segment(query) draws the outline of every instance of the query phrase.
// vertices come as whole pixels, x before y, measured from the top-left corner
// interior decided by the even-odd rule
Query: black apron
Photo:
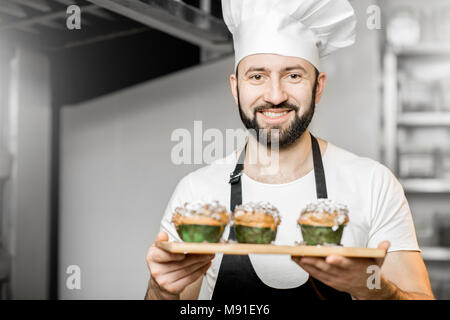
[[[278,289],[268,286],[261,281],[255,271],[252,265],[248,255],[225,255],[224,253],[212,297],[212,300],[221,300],[221,301],[233,299],[241,300],[256,299],[286,300],[301,299],[314,300],[339,299],[352,300],[351,295],[347,293],[339,291],[326,285],[318,280],[310,276],[307,282],[295,288],[285,289]],[[327,191],[325,177],[319,145],[316,138],[311,135],[316,190],[317,198],[327,198]],[[241,178],[245,157],[246,145],[240,156],[234,171],[230,176],[231,191],[230,204],[231,211],[234,211],[235,206],[242,204],[242,193]],[[229,240],[236,240],[236,237],[234,228],[230,228]]]

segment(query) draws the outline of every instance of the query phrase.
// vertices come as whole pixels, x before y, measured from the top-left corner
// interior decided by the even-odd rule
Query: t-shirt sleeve
[[[190,183],[190,174],[181,179],[177,185],[168,203],[162,219],[160,227],[160,231],[167,232],[169,237],[169,241],[182,241],[177,232],[172,222],[172,216],[175,208],[182,205],[186,202],[190,202],[192,198],[192,191]]]
[[[412,215],[403,188],[398,180],[388,168],[378,162],[374,167],[371,183],[371,196],[372,202],[371,209],[371,225],[367,247],[372,248],[376,248],[380,242],[386,240],[390,241],[391,245],[387,252],[405,250],[421,251],[418,245]]]

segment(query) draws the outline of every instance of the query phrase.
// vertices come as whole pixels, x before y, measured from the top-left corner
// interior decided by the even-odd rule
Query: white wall
[[[217,128],[221,130],[242,127],[229,87],[228,77],[233,68],[233,57],[209,65],[191,68],[81,105],[65,107],[62,114],[60,266],[60,297],[64,299],[142,299],[146,290],[148,275],[145,263],[145,254],[157,233],[163,211],[177,181],[195,167],[186,165],[176,166],[171,163],[171,148],[176,144],[170,140],[172,131],[177,128],[188,128],[192,133],[194,120],[203,120],[203,128]],[[377,76],[375,51],[376,36],[361,27],[358,31],[360,44],[337,55],[329,60],[325,67],[330,73],[326,94],[318,109],[314,125],[316,134],[362,155],[377,157],[378,111],[375,80]],[[81,269],[81,290],[68,290],[65,286],[66,276],[65,271],[68,265],[78,265]],[[365,12],[365,7],[359,4],[357,10]],[[358,71],[361,78],[357,80],[353,77]]]
[[[327,83],[323,97],[316,110],[315,119],[312,124],[311,130],[323,138],[360,155],[379,160],[380,156],[379,152],[381,140],[380,131],[380,68],[379,47],[378,40],[384,30],[369,30],[365,24],[369,16],[366,11],[369,5],[377,2],[373,0],[359,0],[352,2],[358,20],[356,34],[356,44],[336,52],[331,56],[323,59],[322,66],[327,76]]]
[[[145,262],[145,255],[148,247],[153,241],[159,228],[159,222],[172,191],[178,179],[191,170],[191,166],[174,166],[170,157],[173,144],[170,139],[173,129],[187,128],[192,132],[194,120],[203,120],[203,128],[234,128],[240,124],[228,86],[228,76],[232,68],[232,60],[228,59],[212,65],[189,69],[79,106],[64,108],[62,116],[61,229],[60,290],[61,298],[132,298],[141,299],[144,295],[148,278]],[[72,264],[80,265],[82,274],[82,289],[69,291],[65,287],[65,268]]]

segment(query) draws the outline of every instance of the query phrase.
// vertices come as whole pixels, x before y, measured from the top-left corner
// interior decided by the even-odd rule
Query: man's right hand
[[[153,244],[149,249],[146,257],[147,265],[150,271],[150,281],[148,290],[146,295],[146,299],[180,299],[181,292],[189,285],[205,274],[207,270],[211,265],[211,261],[215,255],[191,254],[174,254],[157,247]],[[168,234],[165,232],[159,232],[155,241],[168,241]]]

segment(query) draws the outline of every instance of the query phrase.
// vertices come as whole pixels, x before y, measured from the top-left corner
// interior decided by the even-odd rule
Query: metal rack
[[[427,44],[421,43],[415,46],[405,47],[397,47],[387,46],[384,53],[383,118],[383,129],[384,162],[394,173],[399,174],[400,170],[399,151],[399,137],[411,132],[421,130],[425,131],[445,128],[450,131],[450,106],[445,106],[449,111],[403,111],[399,90],[399,72],[405,59],[426,59],[435,63],[439,63],[439,57],[450,57],[450,46],[443,44]],[[432,208],[429,212],[425,212],[428,223],[432,225],[427,227],[427,232],[417,232],[419,244],[428,244],[422,247],[422,257],[426,264],[434,294],[439,299],[446,299],[449,295],[449,278],[447,270],[450,262],[450,249],[439,242],[436,236],[437,231],[435,225],[440,222],[434,222],[430,214],[438,211]],[[450,180],[442,178],[427,179],[423,178],[411,178],[405,179],[399,178],[400,182],[409,198],[416,198],[431,197],[435,199],[437,194],[440,200],[448,201],[450,192]]]
[[[450,111],[446,112],[402,112],[400,109],[398,83],[398,65],[402,58],[409,57],[415,57],[450,56],[450,45],[419,44],[415,46],[405,47],[396,47],[388,46],[385,51],[384,58],[384,78],[383,117],[384,131],[383,129],[384,162],[395,173],[399,174],[398,147],[398,134],[399,130],[407,128],[431,128],[441,127],[450,128]],[[450,179],[444,179],[437,178],[433,179],[399,179],[406,192],[415,193],[450,193]]]
[[[153,30],[157,30],[198,46],[209,51],[212,58],[224,56],[233,52],[231,35],[222,19],[213,15],[210,11],[212,4],[211,0],[201,0],[198,8],[183,1],[176,0],[33,0],[0,0],[0,39],[3,35],[8,39],[28,44],[44,49],[62,49],[91,44],[91,43]],[[82,13],[82,29],[75,31],[68,30],[66,25],[67,9],[71,5],[77,5]]]

